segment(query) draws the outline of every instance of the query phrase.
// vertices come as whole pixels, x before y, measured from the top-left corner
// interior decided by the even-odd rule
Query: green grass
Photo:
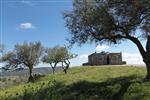
[[[0,93],[0,99],[3,100],[150,100],[150,82],[143,82],[146,72],[145,68],[137,67],[123,67],[125,66],[119,67],[92,67],[88,66],[90,67],[80,67],[72,68],[68,70],[68,74],[66,76],[63,72],[59,72],[54,75],[51,74],[47,76],[41,78],[34,83],[22,84],[21,85],[12,87],[5,90],[1,90]]]

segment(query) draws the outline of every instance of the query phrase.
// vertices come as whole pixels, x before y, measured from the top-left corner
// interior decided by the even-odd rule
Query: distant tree
[[[29,68],[29,77],[28,82],[34,82],[34,79],[32,75],[32,71],[34,66],[39,63],[39,61],[43,51],[43,48],[40,42],[37,42],[33,43],[25,43],[21,45],[19,44],[15,45],[15,47],[13,51],[6,54],[2,57],[2,61],[3,61],[7,62],[6,69],[8,69],[8,67],[11,68],[16,68],[20,66],[18,65],[22,65],[21,64]]]
[[[62,67],[64,72],[67,73],[67,71],[69,67],[70,64],[69,59],[71,59],[75,57],[75,56],[68,51],[67,47],[60,46],[56,46],[53,48],[48,48],[45,53],[45,56],[43,56],[43,62],[48,63],[49,63],[52,68],[53,72],[53,74],[54,74],[56,67],[58,63],[62,63]]]
[[[62,67],[65,74],[67,74],[67,70],[68,70],[70,65],[70,61],[69,60],[74,58],[78,55],[70,53],[68,48],[64,46],[65,47],[60,47],[61,59]]]
[[[57,65],[61,60],[60,52],[59,48],[61,47],[57,46],[53,47],[55,48],[49,48],[45,51],[45,55],[43,56],[42,61],[46,63],[49,63],[53,71],[53,75],[54,73]]]
[[[73,4],[73,10],[71,11],[67,11],[64,13],[64,17],[66,21],[66,26],[69,28],[71,37],[69,40],[71,44],[77,43],[82,44],[89,42],[95,42],[108,43],[113,44],[120,43],[125,40],[129,40],[133,42],[138,48],[145,64],[147,69],[147,74],[145,78],[146,80],[150,80],[150,0],[75,0]],[[146,48],[144,49],[140,39],[144,39],[146,42]]]

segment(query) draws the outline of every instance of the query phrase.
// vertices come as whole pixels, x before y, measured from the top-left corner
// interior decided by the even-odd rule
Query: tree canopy
[[[61,52],[60,49],[60,47],[58,46],[53,47],[55,48],[47,48],[45,52],[45,54],[42,59],[43,62],[48,63],[50,64],[53,70],[53,74],[54,73],[56,65],[61,61],[61,56],[62,56],[60,52]]]
[[[68,67],[64,66],[61,67],[65,70],[67,70],[68,69],[70,64],[69,59],[71,59],[75,57],[74,54],[70,53],[67,47],[63,46],[58,46],[58,45],[52,48],[48,48],[46,51],[44,56],[43,57],[43,62],[48,63],[50,64],[53,70],[53,74],[58,63],[63,63],[67,64]]]
[[[73,10],[71,11],[67,11],[64,13],[64,17],[66,21],[66,26],[69,28],[71,36],[70,42],[73,43],[77,43],[82,44],[88,42],[102,42],[117,43],[130,38],[130,36],[135,36],[139,38],[148,37],[149,34],[150,36],[150,1],[148,0],[75,0],[73,4]],[[140,32],[135,32],[140,29]]]

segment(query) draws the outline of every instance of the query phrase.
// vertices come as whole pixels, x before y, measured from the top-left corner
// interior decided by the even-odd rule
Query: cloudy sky
[[[65,23],[62,14],[64,11],[73,9],[72,8],[72,1],[70,0],[1,0],[0,18],[1,36],[1,42],[5,43],[6,51],[12,50],[14,45],[17,43],[22,43],[25,41],[32,42],[37,41],[41,41],[44,46],[47,47],[52,47],[56,45],[62,45],[67,44],[66,38],[68,38],[69,37],[68,32],[69,32],[67,28],[65,27]],[[137,48],[136,47],[132,42],[128,41],[127,41],[120,44],[116,45],[109,46],[104,44],[105,45],[88,44],[82,45],[80,48],[78,45],[74,45],[71,51],[72,52],[78,54],[78,56],[76,59],[72,59],[71,61],[71,65],[73,66],[77,65],[81,65],[82,63],[87,62],[87,58],[89,54],[96,52],[106,51],[111,52],[122,52],[123,58],[123,60],[127,61],[128,64],[143,64],[142,59]],[[143,45],[145,45],[145,41],[142,41]]]

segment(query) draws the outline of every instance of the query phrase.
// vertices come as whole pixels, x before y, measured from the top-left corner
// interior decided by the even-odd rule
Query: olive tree
[[[71,53],[71,51],[70,53],[68,48],[64,46],[65,47],[60,47],[60,52],[61,56],[60,54],[61,58],[61,61],[63,70],[65,74],[67,74],[67,70],[68,70],[70,65],[70,61],[69,60],[74,58],[78,55],[74,54]]]
[[[56,46],[52,48],[48,48],[45,52],[45,56],[43,58],[43,62],[48,63],[49,63],[52,68],[53,72],[53,75],[57,66],[57,64],[62,63],[62,67],[64,72],[67,73],[67,71],[69,67],[70,63],[69,59],[71,59],[75,57],[74,55],[69,52],[67,47],[63,46]]]
[[[57,65],[61,60],[60,51],[59,47],[60,48],[59,46],[56,46],[52,48],[47,48],[45,51],[45,55],[43,56],[42,61],[45,63],[49,63],[53,71],[53,75],[54,73]]]
[[[19,44],[15,45],[14,50],[5,54],[4,56],[3,54],[2,61],[8,62],[7,63],[6,67],[9,68],[7,67],[12,68],[16,68],[20,66],[21,65],[29,68],[29,75],[28,82],[34,82],[34,79],[32,75],[32,71],[34,66],[39,63],[39,61],[43,51],[43,48],[40,42],[37,42],[33,43],[29,43]]]
[[[150,80],[150,0],[75,0],[73,4],[73,8],[71,11],[67,11],[64,13],[64,17],[66,21],[66,25],[69,29],[71,38],[69,40],[71,44],[77,43],[82,44],[90,42],[96,42],[113,44],[120,43],[123,41],[128,40],[132,41],[137,47],[143,59],[143,61],[146,65],[147,70],[147,74],[145,78],[146,80]],[[146,42],[145,48],[144,49],[144,45],[142,45],[141,40],[145,40]]]

